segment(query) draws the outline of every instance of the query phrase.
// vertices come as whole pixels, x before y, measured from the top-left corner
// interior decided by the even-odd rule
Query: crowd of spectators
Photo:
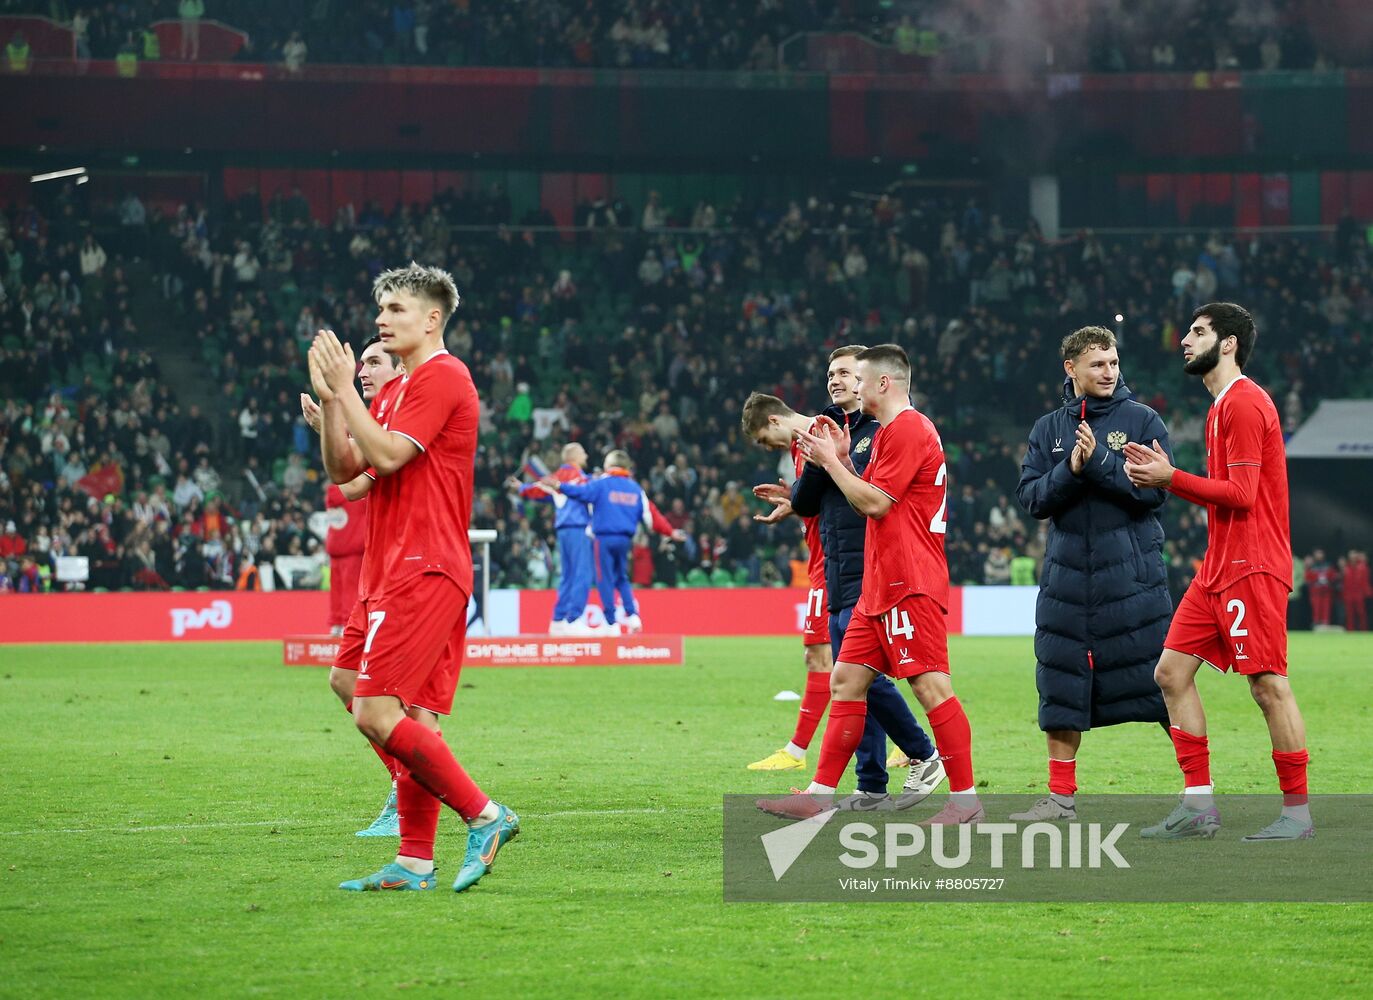
[[[157,0],[87,5],[67,0],[0,0],[0,13],[37,13],[74,27],[79,57],[113,58],[126,46],[155,59],[198,59],[200,21],[218,19],[248,34],[238,59],[281,62],[294,73],[311,63],[743,70],[884,68],[987,73],[1320,69],[1343,65],[1368,65],[1373,48],[1359,43],[1359,33],[1341,31],[1338,19],[1359,13],[1353,3],[1330,8],[1300,0],[1064,0],[1051,4],[988,0],[716,0],[691,4],[649,0],[373,0],[343,3],[332,0]],[[802,43],[784,50],[782,43],[802,33],[824,33],[836,39],[863,35],[881,46],[884,60],[833,64]],[[183,28],[177,52],[144,47],[147,25],[161,19],[181,20]]]
[[[372,332],[371,275],[410,258],[450,268],[465,299],[445,338],[472,369],[482,400],[474,525],[499,530],[492,568],[496,584],[542,586],[555,575],[547,508],[519,503],[502,485],[533,451],[553,463],[564,440],[581,440],[595,459],[613,446],[628,450],[647,489],[688,543],[647,542],[635,559],[640,581],[790,582],[801,555],[796,525],[759,526],[750,486],[786,475],[790,459],[749,444],[738,429],[741,404],[752,389],[770,390],[808,413],[826,404],[822,375],[828,350],[845,343],[901,342],[914,360],[915,402],[940,425],[950,464],[948,556],[955,582],[1032,582],[1044,532],[1013,500],[1023,443],[1032,421],[1061,398],[1060,337],[1078,326],[1119,320],[1124,379],[1168,420],[1180,464],[1199,468],[1202,395],[1179,369],[1178,334],[1197,302],[1232,297],[1251,306],[1264,333],[1251,372],[1277,399],[1290,431],[1320,395],[1370,395],[1373,256],[1351,219],[1332,236],[1157,235],[1106,239],[1088,231],[1051,243],[1030,222],[1014,226],[977,200],[907,191],[813,197],[790,203],[668,205],[655,192],[639,207],[608,199],[580,206],[576,235],[537,229],[538,213],[514,223],[502,191],[444,192],[431,206],[347,206],[332,220],[315,219],[299,193],[245,191],[215,214],[191,204],[166,214],[131,195],[88,211],[71,186],[42,213],[27,205],[3,216],[0,312],[0,524],[13,520],[32,564],[10,556],[0,585],[22,590],[50,577],[60,555],[86,555],[93,587],[254,586],[273,564],[281,585],[312,585],[324,574],[322,490],[314,440],[299,415],[305,346],[322,325],[359,346]],[[1184,586],[1205,543],[1201,513],[1178,502],[1165,508],[1175,585]]]

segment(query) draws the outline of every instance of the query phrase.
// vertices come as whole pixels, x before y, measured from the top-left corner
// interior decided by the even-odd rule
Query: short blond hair
[[[452,274],[436,266],[425,266],[413,261],[406,267],[392,269],[381,272],[374,281],[373,296],[378,303],[386,293],[407,293],[426,300],[439,307],[442,318],[441,329],[456,311],[461,301]]]
[[[629,470],[633,468],[633,463],[630,457],[626,451],[619,449],[614,449],[605,456],[604,463],[606,468],[614,467]]]

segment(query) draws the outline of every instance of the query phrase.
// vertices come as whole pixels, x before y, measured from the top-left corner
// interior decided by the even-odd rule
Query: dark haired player
[[[1186,373],[1200,377],[1214,399],[1206,419],[1207,477],[1201,477],[1174,468],[1156,441],[1151,449],[1133,441],[1125,446],[1127,476],[1139,488],[1163,488],[1208,510],[1208,545],[1203,565],[1176,610],[1155,675],[1167,704],[1172,736],[1186,785],[1178,806],[1159,824],[1141,831],[1146,838],[1214,837],[1221,823],[1214,804],[1205,715],[1194,677],[1202,663],[1245,676],[1268,725],[1283,805],[1279,818],[1244,841],[1301,840],[1315,835],[1307,800],[1307,752],[1303,719],[1288,681],[1286,611],[1292,580],[1288,485],[1280,419],[1270,396],[1242,372],[1253,350],[1257,333],[1250,313],[1233,303],[1212,303],[1199,307],[1182,342]]]

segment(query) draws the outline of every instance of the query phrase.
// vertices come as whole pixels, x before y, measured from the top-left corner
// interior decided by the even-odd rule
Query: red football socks
[[[400,762],[383,748],[369,740],[368,742],[390,774],[394,781],[399,781],[405,769]]]
[[[396,780],[397,806],[401,840],[398,856],[432,860],[441,807],[440,801],[415,780],[407,771]]]
[[[417,721],[406,716],[398,723],[386,743],[385,749],[403,765],[417,782],[468,821],[478,816],[490,800],[470,778],[440,736]]]
[[[1070,797],[1074,795],[1077,789],[1075,777],[1076,767],[1075,758],[1071,760],[1061,760],[1050,758],[1048,762],[1049,777],[1048,786],[1050,792],[1059,796]]]
[[[795,730],[791,742],[802,749],[808,748],[816,730],[829,702],[830,692],[830,677],[829,673],[807,672],[805,692],[802,698]]]
[[[1284,806],[1297,806],[1308,805],[1307,768],[1310,756],[1306,748],[1296,751],[1272,751],[1272,757],[1277,771],[1278,781],[1284,800]]]
[[[1170,729],[1170,735],[1174,744],[1177,761],[1184,776],[1185,786],[1189,788],[1212,785],[1209,767],[1209,745],[1207,736],[1194,735],[1173,725]]]
[[[958,699],[952,696],[928,713],[928,720],[933,731],[934,739],[948,776],[950,792],[964,792],[974,789],[974,780],[971,753],[971,732],[970,723]]]
[[[862,738],[866,722],[867,700],[851,701],[836,700],[830,703],[829,717],[823,737],[814,783],[829,787],[837,787]]]

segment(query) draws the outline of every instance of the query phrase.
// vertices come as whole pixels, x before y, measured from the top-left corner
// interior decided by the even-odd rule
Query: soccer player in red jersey
[[[366,536],[367,498],[372,480],[363,474],[354,483],[328,484],[325,505],[332,512],[326,546],[331,558],[330,623],[341,622],[336,633],[342,639],[329,675],[329,685],[350,712],[366,633],[366,613],[357,598]],[[364,400],[370,403],[388,383],[404,373],[402,365],[383,350],[379,336],[364,343],[359,359],[358,379]],[[379,814],[368,827],[356,832],[358,836],[399,836],[396,797],[398,762],[371,743],[391,777],[391,789]],[[319,435],[322,424],[322,410],[307,393],[301,393],[302,415],[309,426]]]
[[[950,800],[926,825],[976,822],[986,816],[974,790],[970,724],[950,684],[945,615],[948,599],[948,571],[944,548],[947,470],[940,438],[932,422],[910,404],[910,362],[903,348],[890,344],[867,349],[855,357],[861,407],[881,424],[872,447],[874,454],[861,478],[853,473],[845,431],[830,419],[821,420],[816,433],[800,431],[803,455],[828,472],[855,510],[867,517],[863,591],[839,652],[832,676],[829,716],[814,777],[806,792],[757,803],[764,811],[794,819],[806,818],[831,808],[836,787],[862,736],[867,708],[866,694],[877,672],[907,680],[927,714],[949,778]]]
[[[1251,314],[1233,303],[1210,303],[1197,309],[1182,343],[1186,373],[1199,376],[1214,399],[1206,418],[1207,477],[1174,469],[1155,441],[1152,449],[1134,441],[1125,446],[1127,476],[1139,488],[1163,488],[1208,510],[1208,547],[1200,570],[1177,607],[1155,675],[1167,704],[1173,741],[1186,784],[1178,806],[1162,823],[1141,831],[1149,838],[1213,837],[1221,824],[1214,804],[1205,715],[1194,677],[1203,662],[1244,676],[1267,722],[1284,806],[1278,819],[1244,841],[1304,839],[1315,835],[1307,801],[1307,752],[1303,719],[1288,681],[1286,611],[1293,580],[1285,454],[1279,414],[1267,393],[1242,373],[1255,345],[1256,333]]]
[[[356,483],[360,474],[371,480],[367,543],[359,594],[367,628],[352,708],[357,729],[400,764],[397,790],[402,844],[395,860],[373,875],[341,884],[350,891],[434,888],[433,850],[441,803],[457,811],[469,827],[465,857],[454,884],[455,892],[467,889],[489,871],[499,848],[519,832],[518,816],[486,796],[457,761],[438,731],[438,716],[449,714],[461,664],[461,642],[473,580],[469,533],[478,421],[478,399],[467,366],[444,350],[441,333],[460,301],[450,275],[440,269],[414,265],[381,273],[373,286],[379,312],[376,322],[384,349],[404,362],[406,375],[385,387],[368,408],[353,387],[353,354],[329,330],[319,332],[309,352],[310,374],[323,409],[322,444],[326,468],[334,483]]]
[[[778,771],[804,768],[807,749],[829,702],[832,663],[824,556],[820,537],[819,516],[802,518],[808,555],[807,571],[809,586],[802,634],[806,681],[793,736],[785,747],[747,766],[751,770]],[[777,396],[753,392],[744,403],[742,422],[745,435],[756,443],[773,450],[790,449],[798,479],[805,463],[797,434],[815,429],[815,418],[797,413]],[[782,503],[765,515],[756,515],[754,520],[776,524],[791,513],[790,503]]]

